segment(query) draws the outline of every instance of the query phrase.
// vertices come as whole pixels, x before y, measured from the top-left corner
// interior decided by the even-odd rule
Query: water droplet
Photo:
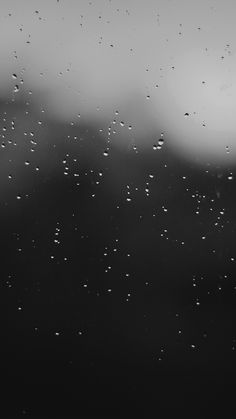
[[[16,92],[14,93],[19,92],[19,86],[17,85],[14,86],[14,92]]]
[[[18,78],[17,77],[17,76],[14,72],[12,75],[13,80],[14,79]]]
[[[103,153],[104,156],[107,157],[109,155],[108,150],[105,150]]]
[[[158,142],[158,146],[161,148],[162,147],[164,143],[164,139],[162,138],[160,138]]]
[[[184,115],[186,117],[190,116],[188,115],[190,114],[186,112]]]

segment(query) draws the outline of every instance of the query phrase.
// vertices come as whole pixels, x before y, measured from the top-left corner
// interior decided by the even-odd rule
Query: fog
[[[16,101],[20,95],[31,93],[30,102],[45,107],[48,117],[61,121],[78,121],[78,113],[83,123],[96,123],[105,130],[113,122],[117,129],[110,139],[116,146],[125,149],[136,142],[148,151],[163,132],[167,146],[175,153],[198,164],[205,163],[227,165],[234,162],[236,157],[235,136],[236,132],[234,112],[236,99],[235,80],[235,1],[194,1],[190,0],[172,1],[163,0],[142,2],[133,0],[121,1],[101,0],[97,1],[73,0],[30,1],[2,0],[1,5],[0,45],[1,61],[0,92],[3,98]]]

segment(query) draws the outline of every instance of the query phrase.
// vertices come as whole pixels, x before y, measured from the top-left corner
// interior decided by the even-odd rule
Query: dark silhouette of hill
[[[0,112],[5,119],[0,122],[4,135],[1,151],[1,250],[2,260],[1,291],[3,312],[1,368],[4,382],[4,417],[70,416],[83,417],[87,415],[106,416],[132,414],[138,411],[145,417],[146,411],[186,410],[186,405],[202,408],[215,406],[220,395],[230,403],[230,389],[227,383],[228,377],[235,371],[233,341],[235,326],[234,254],[235,244],[235,180],[229,181],[227,170],[208,167],[209,174],[175,156],[165,145],[159,151],[120,150],[111,144],[108,156],[104,156],[107,144],[94,123],[72,125],[49,120],[46,114],[33,107],[29,115],[25,114],[25,101],[15,103],[1,101]]]

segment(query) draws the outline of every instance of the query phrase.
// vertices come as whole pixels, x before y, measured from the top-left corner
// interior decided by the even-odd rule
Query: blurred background
[[[1,305],[3,309],[1,336],[1,379],[4,390],[0,409],[2,418],[93,417],[130,417],[181,413],[189,416],[211,414],[216,409],[230,416],[233,411],[233,378],[235,374],[235,257],[235,129],[234,118],[235,96],[234,71],[235,30],[233,24],[234,2],[148,1],[25,1],[1,1],[0,150],[0,202],[2,273],[1,278]]]

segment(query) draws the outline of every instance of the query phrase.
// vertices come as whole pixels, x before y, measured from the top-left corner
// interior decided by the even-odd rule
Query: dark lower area
[[[8,379],[5,385],[8,395],[4,397],[3,403],[4,407],[1,417],[46,417],[88,417],[92,415],[97,418],[103,415],[109,417],[124,417],[129,416],[134,417],[138,414],[144,418],[154,412],[156,418],[160,414],[180,411],[187,416],[194,417],[195,413],[201,413],[201,417],[208,417],[204,414],[218,410],[225,413],[233,413],[233,406],[234,390],[232,376],[219,374],[210,375],[198,372],[186,374],[178,374],[166,373],[154,374],[144,371],[140,368],[124,368],[119,371],[115,368],[115,373],[110,372],[93,371],[92,366],[90,371],[58,363],[46,362],[34,364],[27,370],[21,365],[9,374]]]

